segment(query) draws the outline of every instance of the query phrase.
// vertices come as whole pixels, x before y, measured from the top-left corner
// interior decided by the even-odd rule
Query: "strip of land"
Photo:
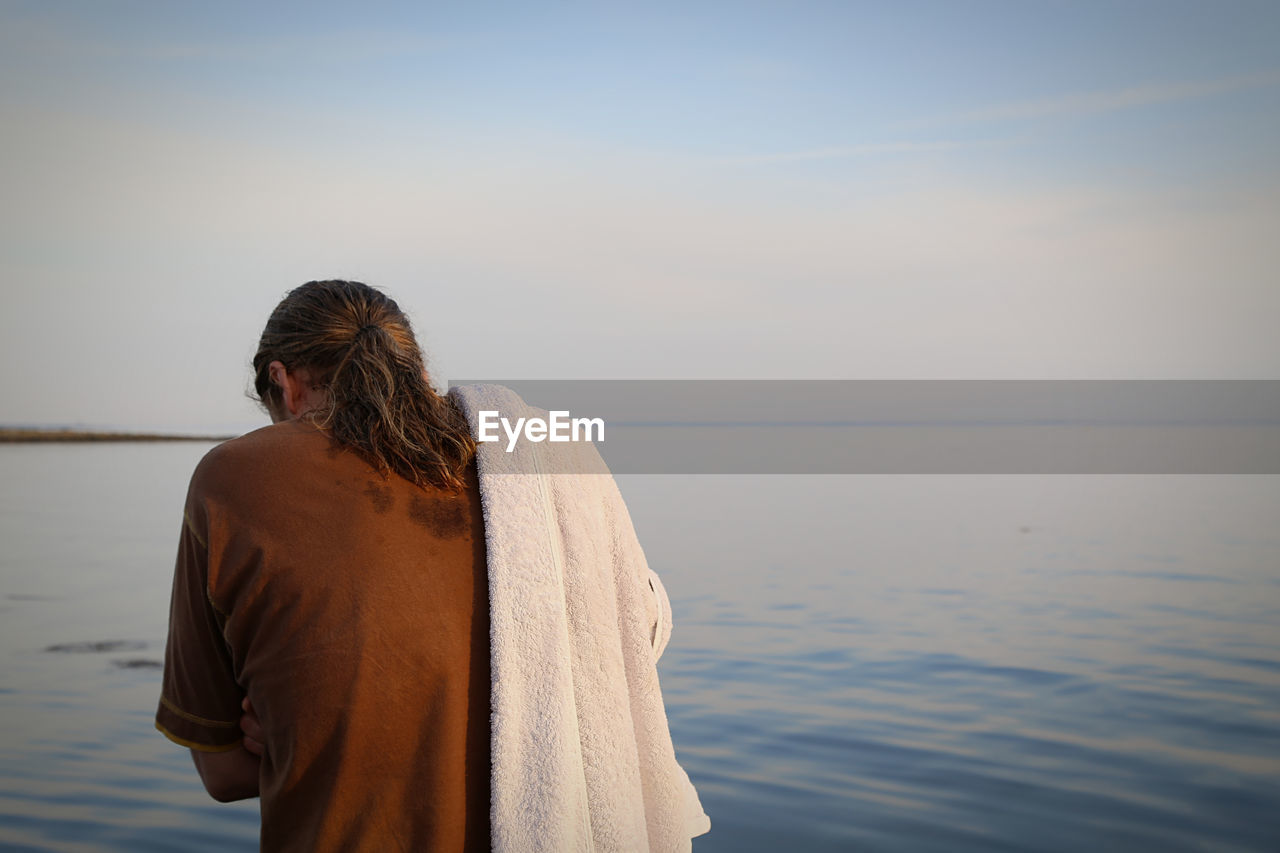
[[[228,435],[185,435],[150,433],[141,433],[76,429],[14,428],[0,426],[0,443],[71,442],[153,442],[176,441],[224,441],[232,437]]]

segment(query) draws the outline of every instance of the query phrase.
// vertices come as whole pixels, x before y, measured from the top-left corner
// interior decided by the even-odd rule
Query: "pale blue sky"
[[[1,423],[71,422],[162,427],[249,425],[258,417],[243,398],[248,360],[266,315],[286,289],[313,277],[356,277],[389,290],[414,317],[440,385],[450,378],[1278,378],[1280,296],[1280,7],[1271,2],[745,3],[378,4],[347,7],[94,2],[0,4],[0,180],[6,188],[0,232],[4,295]]]

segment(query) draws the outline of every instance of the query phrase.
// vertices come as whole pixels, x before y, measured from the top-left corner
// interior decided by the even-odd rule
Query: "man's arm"
[[[156,728],[173,742],[189,748],[202,783],[211,797],[224,803],[259,796],[259,758],[246,749],[236,721],[243,691],[237,682],[230,649],[221,629],[223,617],[213,601],[208,586],[208,523],[197,493],[198,468],[189,493],[175,567],[161,693],[156,715]]]
[[[259,771],[261,759],[247,750],[242,743],[230,750],[214,752],[191,749],[193,760],[204,786],[211,797],[220,802],[231,802],[259,796]]]

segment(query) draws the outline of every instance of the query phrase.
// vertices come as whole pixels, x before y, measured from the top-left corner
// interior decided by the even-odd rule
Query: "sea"
[[[618,476],[645,553],[673,599],[674,632],[659,667],[676,754],[697,788],[713,826],[694,851],[1280,851],[1280,475],[645,475]],[[209,443],[3,444],[0,457],[0,849],[12,851],[228,851],[257,849],[258,802],[217,804],[203,792],[188,753],[154,730],[173,565],[188,477]]]

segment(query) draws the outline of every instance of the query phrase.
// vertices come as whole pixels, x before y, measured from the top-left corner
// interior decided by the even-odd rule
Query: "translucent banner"
[[[1280,380],[1075,381],[661,380],[497,380],[456,380],[449,385],[500,384],[546,414],[493,412],[485,422],[486,438],[516,456],[524,445],[540,445],[529,462],[553,473],[573,455],[561,452],[564,445],[591,440],[614,473],[800,474],[1280,474]]]

